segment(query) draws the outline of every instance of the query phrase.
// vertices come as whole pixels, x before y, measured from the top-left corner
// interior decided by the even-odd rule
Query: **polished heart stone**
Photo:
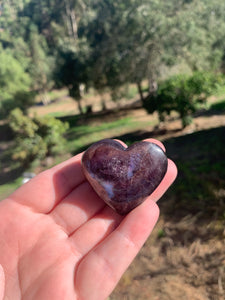
[[[126,214],[139,205],[155,190],[162,180],[167,170],[167,158],[164,152],[160,147],[153,143],[143,141],[134,144],[127,148],[117,141],[109,139],[105,139],[95,143],[87,149],[82,158],[82,164],[84,173],[87,179],[97,193],[106,203],[120,214],[122,215]]]

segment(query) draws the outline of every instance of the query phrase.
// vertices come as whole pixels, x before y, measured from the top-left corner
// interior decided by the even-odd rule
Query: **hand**
[[[177,170],[173,162],[169,160],[167,173],[160,185],[150,197],[126,216],[120,216],[110,208],[98,197],[84,177],[80,162],[82,153],[38,175],[20,188],[7,199],[0,203],[0,299],[47,300],[52,299],[67,300],[74,299],[97,300],[106,299],[115,287],[123,273],[132,261],[151,232],[158,218],[159,210],[155,202],[161,197],[175,179]],[[151,141],[160,144],[156,140]]]

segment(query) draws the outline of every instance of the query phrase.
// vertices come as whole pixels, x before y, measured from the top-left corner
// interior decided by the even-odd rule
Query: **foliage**
[[[80,103],[81,98],[80,85],[85,83],[87,86],[89,83],[89,66],[87,62],[89,53],[87,48],[83,48],[81,42],[78,49],[69,49],[64,47],[63,49],[59,48],[57,56],[57,64],[55,67],[54,75],[56,84],[59,88],[67,86],[70,96],[78,102],[81,115],[83,112]]]
[[[15,146],[12,158],[19,161],[26,167],[32,162],[36,159],[42,159],[49,155],[54,155],[61,152],[63,149],[65,142],[63,135],[68,128],[68,124],[49,116],[41,118],[37,117],[33,118],[33,119],[23,114],[23,112],[19,108],[15,108],[10,114],[9,120],[9,124],[11,128],[15,135]]]
[[[38,34],[37,28],[34,26],[30,26],[30,33],[29,40],[31,55],[31,60],[29,68],[29,73],[32,79],[33,84],[32,85],[33,89],[37,91],[42,97],[43,104],[47,104],[48,100],[46,96],[47,92],[53,87],[52,75],[52,71],[54,67],[54,58],[47,53],[49,52],[46,40],[43,36]]]
[[[0,112],[0,120],[1,118],[3,119],[8,118],[8,117],[10,113],[13,109],[17,108],[21,109],[24,113],[26,113],[28,108],[34,103],[35,93],[32,91],[18,91],[10,98],[6,100],[3,100],[0,104],[1,109]]]
[[[104,0],[50,0],[9,0],[1,2],[0,23],[0,45],[1,55],[7,55],[11,57],[11,62],[5,63],[10,57],[0,57],[0,69],[4,70],[4,63],[12,73],[21,74],[17,79],[10,75],[10,80],[6,72],[2,76],[7,83],[5,87],[0,84],[1,96],[8,101],[8,94],[12,95],[15,88],[20,92],[24,92],[22,85],[25,76],[30,77],[29,87],[41,95],[44,103],[47,103],[46,95],[54,86],[68,87],[71,96],[77,100],[81,111],[81,95],[79,89],[81,84],[87,87],[92,86],[101,94],[105,90],[109,90],[114,98],[120,94],[120,88],[127,84],[135,83],[142,99],[142,81],[146,79],[149,81],[149,92],[163,74],[165,69],[174,65],[185,64],[192,71],[224,70],[225,52],[225,20],[224,16],[225,6],[224,1],[218,0],[213,1],[207,0],[192,1],[174,0],[169,1],[149,0],[126,0],[122,1]],[[17,107],[16,103],[10,102],[10,107]]]
[[[128,82],[140,83],[144,78],[152,76],[154,72],[158,74],[158,67],[160,52],[163,47],[162,37],[168,29],[166,25],[166,19],[167,15],[165,5],[157,1],[135,1],[128,0],[118,4],[118,1],[94,1],[93,5],[93,9],[95,13],[92,19],[86,24],[81,24],[80,32],[82,37],[86,37],[90,47],[92,56],[90,61],[92,82],[95,88],[100,91],[107,87],[114,91],[122,85]],[[157,9],[157,15],[153,8]]]
[[[38,125],[38,127],[37,134],[41,136],[47,146],[47,155],[55,155],[62,152],[64,148],[65,144],[65,139],[64,141],[63,135],[68,129],[69,128],[68,123],[64,123],[61,121],[51,116],[46,116],[44,117],[38,117],[34,118],[34,123]]]
[[[0,46],[0,106],[1,116],[6,116],[12,107],[20,107],[25,110],[32,102],[32,95],[29,90],[30,84],[30,80],[29,75],[25,71],[18,61],[18,60],[13,57],[10,51],[4,50],[3,51]]]
[[[165,81],[160,84],[157,93],[154,95],[150,95],[145,99],[144,103],[144,107],[148,113],[152,113],[156,110],[159,114],[159,117],[162,122],[164,119],[165,115],[169,115],[173,111],[178,112],[182,121],[183,127],[187,126],[191,121],[191,114],[197,110],[199,103],[204,103],[209,95],[211,95],[219,85],[224,85],[225,81],[224,77],[220,74],[216,74],[204,72],[195,72],[192,76],[184,75],[179,75],[172,77]]]
[[[29,86],[30,82],[28,74],[27,74],[19,63],[12,55],[10,51],[4,50],[0,47],[0,87],[1,91],[0,96],[0,101],[7,99],[11,97],[17,92],[23,90],[27,90]]]

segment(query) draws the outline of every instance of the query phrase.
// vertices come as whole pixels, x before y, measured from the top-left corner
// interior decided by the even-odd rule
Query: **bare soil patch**
[[[69,97],[66,96],[54,101],[47,105],[42,105],[41,103],[30,108],[29,110],[29,114],[33,117],[36,113],[39,116],[43,116],[49,114],[62,113],[62,112],[66,114],[74,114],[78,113],[77,104],[76,102]]]
[[[118,299],[163,300],[177,300],[181,299],[190,300],[223,300],[225,293],[225,243],[223,239],[218,239],[218,233],[223,234],[223,238],[225,237],[224,233],[222,229],[213,231],[210,239],[207,227],[199,227],[198,222],[198,217],[194,216],[187,216],[175,224],[171,215],[171,221],[166,221],[162,213],[159,221],[151,236],[147,241],[135,260],[121,279],[116,289],[110,297],[110,300]],[[166,233],[164,237],[160,237],[158,233],[162,231]]]
[[[40,116],[43,116],[47,114],[68,114],[80,114],[79,109],[77,101],[76,101],[67,95],[64,95],[52,101],[48,105],[44,105],[40,102],[29,109],[29,113],[32,117],[35,113]],[[93,112],[97,112],[101,111],[103,106],[103,101],[105,105],[105,109],[109,110],[114,109],[118,109],[130,103],[132,104],[136,99],[126,100],[128,99],[122,99],[118,102],[112,101],[109,94],[104,92],[101,96],[93,91],[92,94],[85,95],[81,103],[83,109],[85,113],[86,108],[91,106]]]

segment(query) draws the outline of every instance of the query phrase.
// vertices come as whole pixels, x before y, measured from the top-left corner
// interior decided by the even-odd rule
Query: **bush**
[[[148,113],[158,112],[160,121],[164,120],[165,115],[169,115],[173,111],[178,112],[182,121],[183,127],[187,126],[191,121],[191,114],[196,111],[200,104],[205,103],[208,96],[212,94],[219,86],[224,85],[225,81],[223,75],[204,72],[197,72],[190,76],[186,75],[179,75],[172,77],[165,81],[160,84],[156,95],[151,95],[147,96],[144,102],[144,107]]]
[[[62,152],[64,148],[65,144],[65,139],[61,137],[63,136],[63,135],[69,127],[68,123],[64,123],[57,119],[51,116],[44,116],[46,117],[38,118],[39,117],[34,118],[34,123],[38,125],[38,127],[37,134],[41,136],[47,146],[47,155],[55,155]]]
[[[25,113],[26,113],[28,108],[34,103],[35,96],[35,92],[31,91],[20,91],[18,92],[17,92],[10,98],[4,100],[0,102],[0,119],[6,119],[8,118],[10,113],[13,109],[18,108],[24,112]]]
[[[68,128],[68,123],[64,123],[58,120],[53,117],[48,116],[40,118],[40,117],[31,118],[23,114],[23,112],[19,108],[15,108],[10,114],[9,119],[9,124],[15,136],[15,143],[16,145],[13,151],[12,159],[19,161],[24,167],[30,166],[28,165],[37,159],[42,159],[50,155],[55,155],[63,151],[65,144],[65,140],[63,137],[63,135]]]
[[[32,119],[25,115],[23,113],[19,108],[15,108],[17,109],[12,110],[9,117],[9,124],[13,132],[15,133],[16,137],[22,137],[20,138],[26,137],[30,138],[34,137],[36,130],[37,132],[38,127],[33,121]]]
[[[13,149],[12,159],[20,162],[23,167],[28,167],[34,160],[39,159],[43,159],[46,157],[47,151],[47,147],[44,141],[39,135],[35,134],[33,137],[29,138],[22,138],[20,137],[16,138],[16,142],[17,146]]]

